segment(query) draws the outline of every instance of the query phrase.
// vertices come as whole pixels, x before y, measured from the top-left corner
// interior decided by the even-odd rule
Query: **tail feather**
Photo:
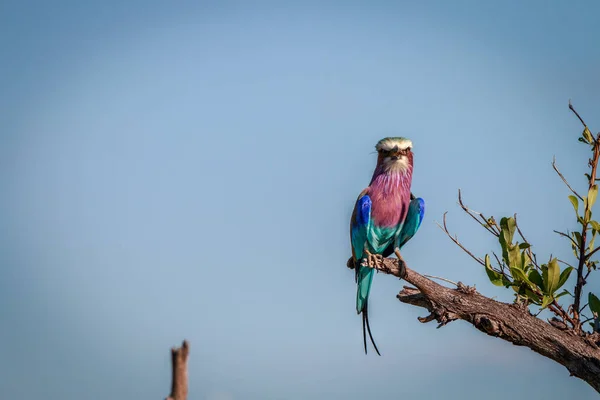
[[[375,269],[363,266],[359,266],[356,277],[358,286],[357,290],[356,307],[357,313],[361,313],[365,308],[369,295]]]
[[[373,338],[370,328],[367,309],[368,306],[369,305],[365,304],[365,308],[363,311],[363,338],[365,354],[367,354],[367,348],[366,333],[367,331],[368,332],[370,340],[376,352],[380,357],[381,355]],[[366,332],[365,330],[365,324],[366,326]]]
[[[367,354],[367,342],[366,335],[368,331],[370,340],[374,348],[378,355],[381,355],[374,341],[370,328],[368,316],[368,299],[374,273],[374,269],[367,267],[359,267],[357,270],[356,279],[358,284],[357,293],[357,313],[363,313],[363,339],[365,354]]]

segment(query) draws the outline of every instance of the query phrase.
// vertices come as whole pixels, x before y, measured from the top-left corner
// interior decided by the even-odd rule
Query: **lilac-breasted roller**
[[[363,338],[365,353],[367,352],[366,330],[376,351],[380,355],[371,333],[368,318],[368,298],[375,269],[360,264],[365,260],[369,265],[394,253],[400,255],[399,250],[418,230],[424,215],[424,200],[411,195],[411,187],[413,168],[412,142],[408,138],[398,137],[388,137],[379,141],[375,147],[378,153],[377,163],[369,186],[361,192],[357,199],[351,219],[350,233],[353,259],[356,273],[357,291],[357,314],[363,313]]]

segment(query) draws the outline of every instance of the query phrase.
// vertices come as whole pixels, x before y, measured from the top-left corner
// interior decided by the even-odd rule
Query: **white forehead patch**
[[[376,146],[376,151],[388,151],[392,149],[397,145],[400,150],[404,150],[410,147],[412,148],[412,141],[406,138],[398,137],[393,137],[391,138],[385,138],[379,141]]]

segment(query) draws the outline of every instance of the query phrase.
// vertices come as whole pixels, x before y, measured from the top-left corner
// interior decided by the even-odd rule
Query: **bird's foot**
[[[401,255],[399,248],[395,248],[394,251],[395,254],[398,259],[398,263],[400,275],[400,278],[403,280],[406,275],[406,265],[404,260],[402,256]]]
[[[364,250],[367,255],[367,264],[368,266],[377,270],[381,270],[384,266],[383,262],[384,258],[382,255],[378,254],[374,254],[368,251],[368,250]]]

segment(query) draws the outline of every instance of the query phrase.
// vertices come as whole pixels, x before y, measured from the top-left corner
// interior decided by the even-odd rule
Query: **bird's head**
[[[394,172],[403,173],[412,168],[413,162],[412,143],[409,139],[402,137],[388,137],[380,140],[375,146],[378,153],[378,165],[386,172]]]

